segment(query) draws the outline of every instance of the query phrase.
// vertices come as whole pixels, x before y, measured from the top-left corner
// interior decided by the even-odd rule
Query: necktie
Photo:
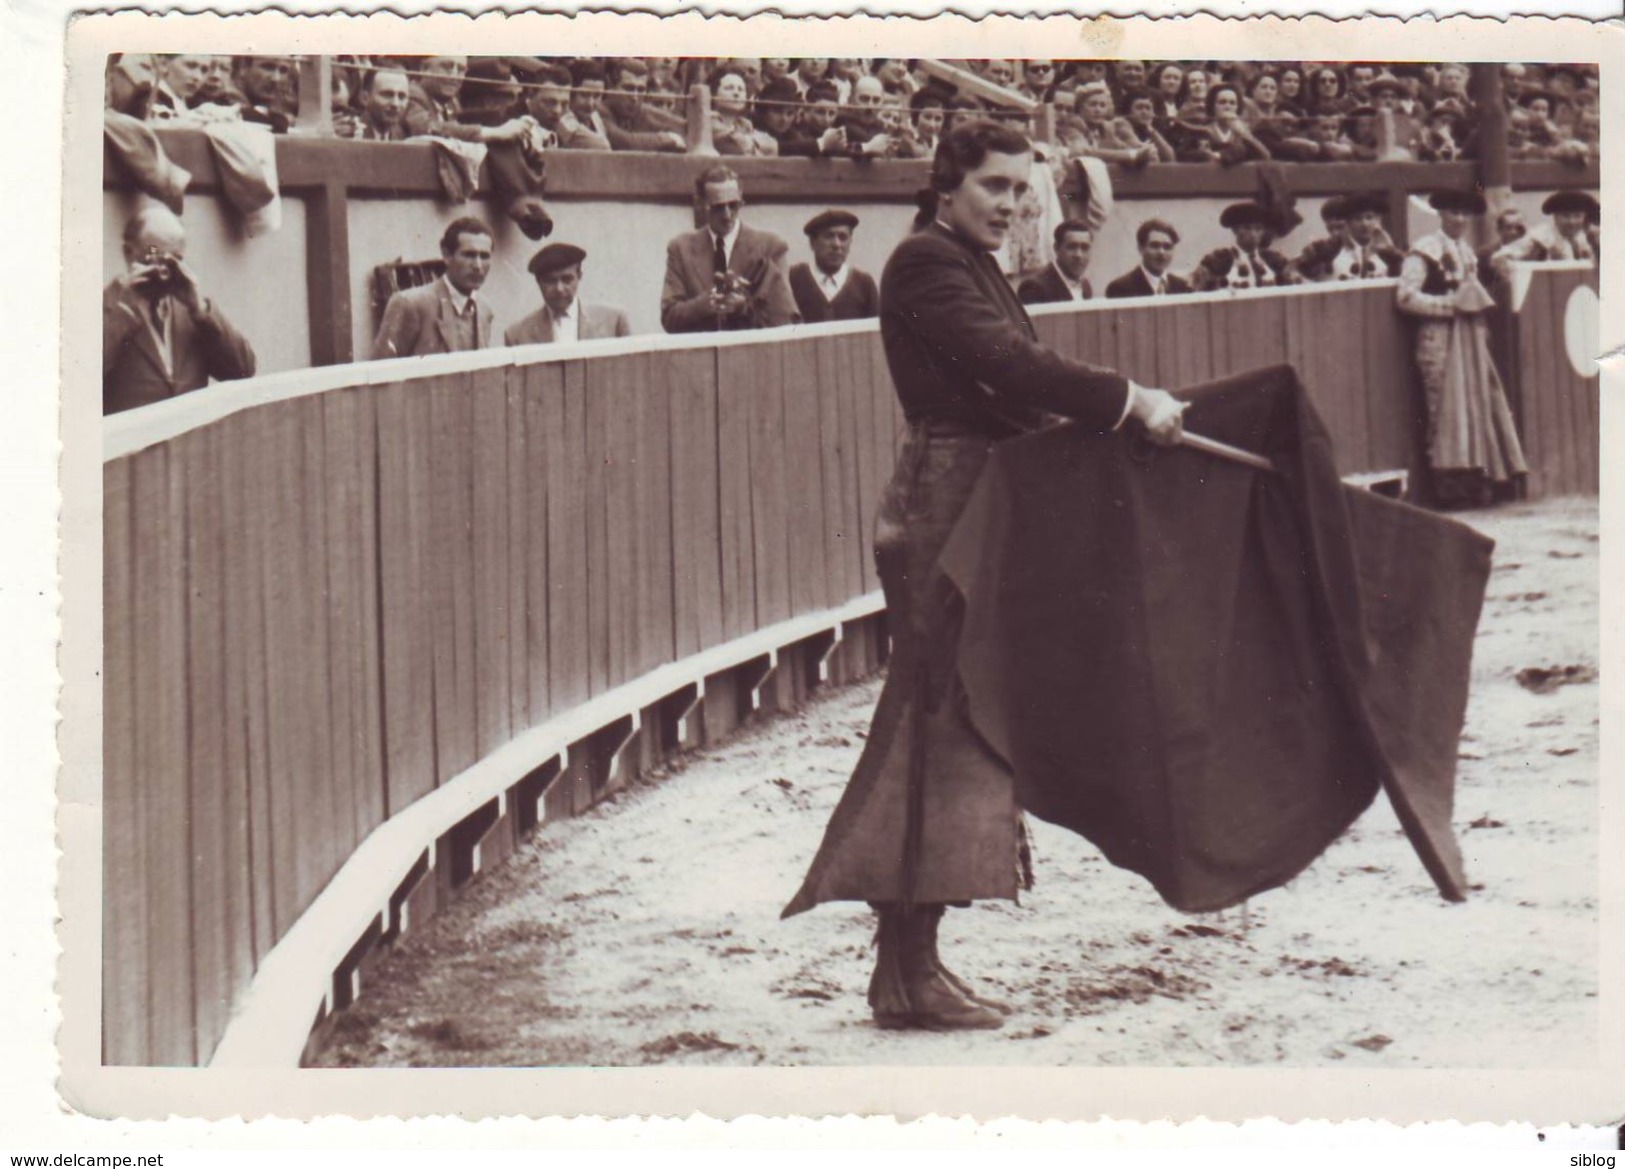
[[[470,295],[466,303],[464,311],[469,321],[471,340],[471,348],[476,349],[482,348],[479,333],[479,317],[476,303]]]
[[[1158,277],[1153,287],[1153,295],[1157,296],[1161,296],[1165,294],[1165,282],[1162,277]]]
[[[166,370],[173,373],[173,357],[171,335],[172,306],[169,296],[160,296],[149,304],[149,325]]]
[[[724,239],[719,236],[714,236],[713,266],[716,274],[726,273],[728,269],[728,259]]]

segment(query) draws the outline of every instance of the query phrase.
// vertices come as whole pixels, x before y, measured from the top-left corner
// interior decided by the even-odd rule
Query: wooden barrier
[[[323,1007],[348,1002],[354,982],[323,993],[329,975],[359,980],[367,945],[394,937],[537,822],[590,807],[639,767],[733,728],[754,709],[789,705],[824,677],[853,678],[884,660],[870,528],[902,428],[873,322],[685,338],[640,338],[333,367],[221,386],[109,419],[105,436],[104,1061],[118,1065],[207,1063],[254,980],[282,979],[258,998],[296,1050]],[[1415,461],[1419,395],[1391,280],[1370,283],[1046,307],[1034,313],[1048,343],[1152,384],[1178,386],[1281,360],[1296,362],[1336,441],[1344,473],[1408,467]],[[1558,292],[1534,285],[1524,312],[1551,316]],[[1541,380],[1525,380],[1523,410],[1545,420]]]
[[[1599,489],[1600,402],[1597,270],[1588,263],[1556,262],[1514,266],[1496,328],[1500,340],[1499,355],[1530,471],[1525,495],[1530,498],[1571,494],[1596,494]]]

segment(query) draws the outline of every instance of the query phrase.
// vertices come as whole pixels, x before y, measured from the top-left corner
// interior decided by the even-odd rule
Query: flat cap
[[[811,238],[832,227],[845,227],[851,230],[858,226],[859,220],[856,215],[846,210],[828,209],[814,216],[804,226],[804,233]]]
[[[549,244],[535,254],[528,264],[529,271],[538,278],[582,262],[587,257],[585,250],[573,244],[558,242]]]

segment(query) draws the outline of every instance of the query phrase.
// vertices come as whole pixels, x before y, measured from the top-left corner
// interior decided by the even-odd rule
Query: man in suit
[[[624,312],[617,307],[581,302],[578,296],[586,252],[575,245],[559,242],[546,245],[531,260],[528,267],[536,281],[544,303],[542,307],[508,328],[503,341],[509,346],[545,343],[560,343],[630,335],[630,327]]]
[[[1180,294],[1193,291],[1189,282],[1168,270],[1180,237],[1172,225],[1163,220],[1154,218],[1143,222],[1136,231],[1136,241],[1141,257],[1141,265],[1108,283],[1106,291],[1106,298],[1126,298]]]
[[[411,86],[405,120],[410,137],[433,136],[465,141],[488,143],[517,141],[534,131],[534,123],[528,118],[513,115],[495,127],[463,122],[460,96],[467,67],[467,57],[452,55],[422,57],[419,69],[422,75],[418,83]]]
[[[404,120],[410,99],[410,81],[403,70],[379,68],[367,72],[362,82],[359,103],[361,114],[358,137],[365,140],[388,141],[403,141],[410,135]]]
[[[701,172],[696,181],[696,193],[705,222],[704,228],[677,236],[669,242],[661,302],[662,328],[671,333],[767,328],[788,324],[794,319],[795,308],[785,272],[786,243],[778,236],[748,227],[741,222],[742,193],[738,175],[725,165],[713,165]]]
[[[550,136],[550,144],[557,149],[604,151],[612,149],[609,139],[581,122],[571,108],[573,83],[570,72],[559,65],[545,64],[529,75],[530,88],[526,90],[523,102],[524,110],[540,128],[545,139]],[[596,102],[591,112],[597,113]]]
[[[619,58],[614,62],[612,80],[616,93],[605,95],[601,115],[606,136],[615,150],[623,150],[684,153],[687,149],[684,120],[671,113],[648,105],[644,100],[650,85],[648,64],[637,58]]]
[[[183,262],[187,238],[180,220],[167,209],[151,206],[132,217],[124,230],[123,251],[128,270],[104,289],[103,318],[103,380],[104,414],[112,414],[200,389],[213,380],[228,380],[253,376],[257,360],[250,345],[211,300],[201,294],[194,274]]]
[[[1018,297],[1025,304],[1062,303],[1091,299],[1092,289],[1085,275],[1092,248],[1092,233],[1087,223],[1077,219],[1068,219],[1057,225],[1053,235],[1055,260],[1037,274],[1022,281],[1018,288]]]
[[[373,359],[381,359],[475,350],[492,345],[493,311],[477,294],[490,270],[492,255],[492,229],[480,218],[462,217],[449,224],[440,242],[446,273],[429,284],[396,292],[388,302],[373,347]]]
[[[859,222],[859,218],[847,210],[822,211],[803,226],[814,258],[813,266],[800,262],[789,273],[790,287],[802,320],[809,323],[878,317],[879,297],[877,285],[871,275],[850,266],[848,260],[854,232]]]

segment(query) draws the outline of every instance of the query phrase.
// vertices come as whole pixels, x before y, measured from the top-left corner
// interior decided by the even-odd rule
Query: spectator
[[[1512,243],[1527,234],[1528,229],[1521,212],[1516,207],[1506,207],[1494,219],[1495,241],[1477,250],[1479,280],[1487,287],[1493,285],[1496,275],[1493,259],[1495,253],[1501,248]]]
[[[476,57],[469,59],[459,98],[461,107],[457,116],[461,123],[493,127],[502,124],[522,99],[522,91],[516,80],[516,64],[528,72],[541,67],[541,60],[534,58]]]
[[[1382,160],[1408,160],[1415,157],[1410,145],[1421,135],[1422,123],[1408,111],[1409,97],[1405,83],[1392,74],[1384,72],[1367,81],[1365,88],[1376,111],[1375,123],[1378,135],[1375,145]]]
[[[669,112],[652,106],[644,99],[650,88],[650,68],[644,61],[636,58],[621,58],[616,61],[614,80],[616,92],[606,96],[602,112],[606,136],[615,150],[663,152],[686,152],[687,145],[684,120]]]
[[[887,93],[901,95],[905,101],[921,88],[909,71],[909,62],[903,59],[892,58],[876,61],[874,68],[874,74],[881,82]]]
[[[827,59],[809,57],[797,60],[795,72],[792,76],[806,100],[811,102],[810,89],[825,79],[829,64]],[[837,106],[841,103],[839,87],[834,85]]]
[[[157,58],[156,82],[146,107],[146,120],[155,122],[168,121],[184,117],[190,108],[187,102],[203,85],[212,67],[212,57],[200,54],[168,54]]]
[[[1093,235],[1087,223],[1077,219],[1068,219],[1058,224],[1053,233],[1054,261],[1038,273],[1023,280],[1018,287],[1018,298],[1025,304],[1063,303],[1087,300],[1092,297],[1092,289],[1085,275],[1091,254]]]
[[[1141,140],[1128,126],[1113,119],[1113,100],[1109,89],[1104,82],[1090,82],[1077,91],[1075,113],[1057,120],[1057,135],[1072,156],[1092,157],[1133,167],[1142,167],[1158,157],[1154,144]]]
[[[241,109],[243,120],[270,126],[274,133],[285,133],[297,116],[299,107],[298,80],[295,60],[286,56],[254,55],[237,58],[236,81],[243,98]]]
[[[1183,123],[1183,143],[1177,150],[1178,160],[1190,162],[1216,162],[1226,167],[1248,161],[1267,160],[1272,156],[1269,149],[1253,134],[1241,117],[1241,94],[1233,84],[1223,83],[1211,88],[1207,95],[1204,121],[1200,124]]]
[[[736,58],[729,59],[723,63],[722,70],[737,73],[745,82],[748,98],[753,99],[759,93],[763,83],[761,58]]]
[[[123,53],[110,56],[106,74],[105,103],[108,109],[139,120],[145,120],[158,83],[158,63],[152,54]]]
[[[1155,150],[1155,160],[1166,163],[1175,161],[1175,152],[1172,146],[1160,131],[1157,125],[1155,95],[1144,89],[1125,91],[1120,102],[1120,108],[1123,115],[1120,126],[1126,126],[1129,133],[1141,144],[1148,144]]]
[[[1372,102],[1374,97],[1371,86],[1378,74],[1374,65],[1363,63],[1354,63],[1348,66],[1346,96],[1351,103],[1360,104]]]
[[[1521,237],[1503,245],[1493,254],[1492,262],[1497,273],[1504,276],[1508,264],[1515,261],[1576,260],[1596,262],[1599,248],[1600,205],[1591,194],[1581,191],[1561,191],[1548,197],[1542,204],[1542,212],[1551,217],[1549,222],[1538,225]]]
[[[348,71],[335,71],[332,77],[330,115],[334,134],[338,137],[350,139],[357,138],[361,131],[361,124],[356,105],[353,101]]]
[[[857,79],[852,87],[850,108],[839,124],[844,132],[845,150],[855,157],[884,157],[889,150],[890,141],[881,122],[880,111],[886,95],[879,79],[866,76]]]
[[[749,96],[745,80],[741,74],[728,70],[715,75],[712,82],[714,96],[711,114],[711,131],[713,144],[720,155],[762,156],[778,154],[778,143],[771,135],[757,129],[747,115]]]
[[[925,88],[916,93],[909,103],[913,112],[913,125],[914,137],[922,157],[933,157],[944,128],[946,98],[939,89]]]
[[[557,242],[544,246],[527,265],[542,296],[543,306],[505,330],[504,343],[508,346],[532,344],[561,343],[628,336],[631,330],[625,313],[620,308],[579,301],[578,297],[586,251],[572,244]]]
[[[1073,67],[1073,75],[1079,87],[1097,82],[1108,83],[1108,62],[1101,60],[1078,60]]]
[[[765,58],[761,60],[763,87],[780,80],[790,80],[793,72],[791,59],[783,58]],[[800,91],[799,86],[797,90],[799,96]]]
[[[1152,218],[1141,223],[1136,232],[1136,242],[1141,258],[1141,263],[1129,272],[1111,281],[1106,288],[1106,298],[1130,298],[1179,294],[1193,291],[1189,282],[1169,271],[1180,236],[1172,225],[1163,220]]]
[[[932,152],[925,150],[915,135],[908,108],[902,94],[887,92],[883,98],[879,113],[882,131],[888,143],[886,158],[913,159],[930,157]]]
[[[844,154],[845,133],[838,124],[841,111],[838,91],[832,83],[820,81],[808,89],[800,118],[802,131],[817,144],[817,155]]]
[[[410,98],[410,82],[403,70],[383,68],[369,71],[364,78],[359,96],[360,119],[354,136],[364,140],[401,141],[408,137],[405,117]]]
[[[1278,103],[1282,112],[1291,115],[1302,116],[1305,112],[1303,108],[1303,72],[1298,67],[1289,65],[1280,69],[1277,75],[1278,95]]]
[[[765,82],[754,103],[754,124],[758,132],[766,134],[775,141],[778,155],[809,157],[818,154],[816,141],[800,131],[798,124],[801,107],[799,92],[787,76]]]
[[[560,150],[606,151],[612,149],[609,140],[578,121],[571,108],[572,78],[564,66],[545,64],[532,74],[525,98],[525,110],[542,132],[544,142]]]
[[[842,105],[851,102],[854,86],[859,79],[868,76],[859,59],[830,59],[827,78],[837,88]]]
[[[607,75],[603,65],[594,59],[574,64],[571,70],[572,86],[570,101],[570,111],[579,125],[613,147],[608,135],[607,120],[601,115],[607,84]]]
[[[1119,99],[1128,92],[1143,89],[1147,80],[1147,66],[1144,60],[1126,60],[1115,61],[1111,68],[1113,89]]]
[[[1346,197],[1347,235],[1342,247],[1331,260],[1327,278],[1340,281],[1381,278],[1398,276],[1404,256],[1395,248],[1382,223],[1385,204],[1380,196],[1362,193]]]
[[[801,262],[790,270],[788,282],[801,318],[806,323],[874,318],[879,316],[879,292],[873,276],[850,266],[849,257],[853,234],[859,223],[858,217],[849,211],[831,209],[814,216],[804,227],[814,259],[813,267]]]
[[[1154,91],[1159,131],[1166,136],[1179,115],[1182,103],[1181,97],[1185,89],[1185,72],[1182,66],[1175,62],[1166,62],[1157,66],[1154,73],[1155,83]]]
[[[1452,99],[1443,99],[1426,113],[1421,129],[1412,144],[1412,152],[1419,160],[1430,162],[1453,161],[1470,156],[1469,149],[1475,145],[1467,130],[1465,119],[1458,104]]]
[[[726,166],[714,165],[701,172],[694,186],[707,226],[669,241],[661,302],[661,323],[668,333],[765,328],[791,323],[795,310],[784,267],[787,246],[778,236],[751,228],[741,223],[742,191],[737,174]]]
[[[1453,99],[1462,107],[1465,116],[1470,120],[1474,119],[1476,110],[1468,91],[1470,73],[1468,65],[1453,62],[1442,65],[1439,69],[1435,101],[1446,99]]]
[[[1308,117],[1319,119],[1331,114],[1342,115],[1353,105],[1347,98],[1344,76],[1337,70],[1328,66],[1312,71],[1307,80],[1308,92],[1304,102],[1304,110]]]
[[[380,359],[477,350],[492,346],[493,311],[478,294],[489,273],[492,257],[492,230],[483,220],[469,216],[456,219],[445,229],[440,246],[446,272],[427,285],[397,291],[389,299],[373,347],[373,359]]]
[[[946,105],[942,135],[950,134],[959,125],[984,119],[986,115],[983,104],[976,98],[961,94],[949,98]]]
[[[194,109],[204,105],[240,106],[243,102],[243,95],[238,89],[233,78],[234,62],[232,56],[222,54],[211,57],[209,66],[200,85],[187,102],[188,106]]]
[[[1193,124],[1203,124],[1207,116],[1207,99],[1211,84],[1207,73],[1198,67],[1185,72],[1178,98],[1178,107],[1177,118],[1182,122]]]
[[[1040,59],[1022,62],[1020,93],[1034,101],[1042,103],[1051,100],[1056,84],[1056,69],[1053,61]]]
[[[126,272],[103,289],[103,414],[117,413],[201,389],[212,380],[230,380],[254,375],[256,360],[251,346],[210,299],[202,295],[195,275],[184,262],[187,235],[179,219],[169,210],[151,205],[128,220],[122,237]]]
[[[418,83],[411,86],[405,119],[410,137],[431,136],[478,142],[516,141],[531,133],[532,125],[526,118],[512,117],[496,126],[464,124],[459,117],[462,111],[460,96],[468,60],[462,56],[440,55],[422,58],[418,63],[422,74]]]
[[[1345,118],[1347,137],[1351,147],[1350,158],[1355,161],[1376,161],[1379,157],[1379,141],[1377,131],[1378,112],[1374,106],[1360,105],[1349,110]]]
[[[1221,214],[1220,226],[1233,232],[1234,242],[1232,246],[1215,250],[1204,256],[1192,273],[1192,284],[1199,291],[1272,287],[1288,283],[1289,262],[1284,255],[1264,244],[1275,222],[1275,216],[1269,209],[1252,200],[1228,205]]]
[[[982,75],[985,80],[992,84],[1016,93],[1016,69],[1014,61],[1007,59],[988,59],[982,63]]]

